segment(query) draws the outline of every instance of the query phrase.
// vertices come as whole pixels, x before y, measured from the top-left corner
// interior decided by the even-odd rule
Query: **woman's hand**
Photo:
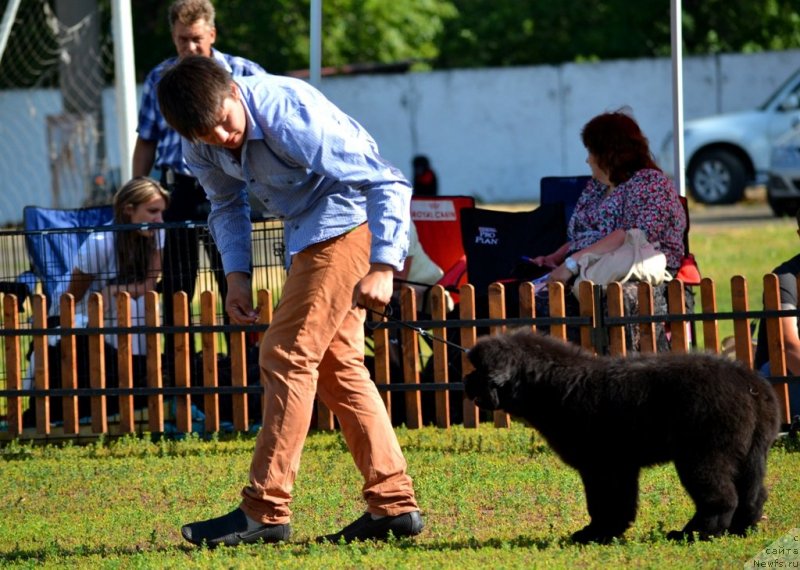
[[[552,269],[557,268],[564,260],[569,252],[571,243],[567,242],[560,247],[555,251],[548,255],[534,257],[530,259],[532,263],[541,267],[546,267]]]
[[[558,252],[555,252],[545,256],[538,256],[531,259],[532,263],[541,267],[556,268],[563,261],[558,254]]]

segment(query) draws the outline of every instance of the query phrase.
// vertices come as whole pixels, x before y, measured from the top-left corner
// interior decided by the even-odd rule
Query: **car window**
[[[768,98],[758,109],[761,110],[765,110],[774,104],[781,93],[790,83],[797,83],[792,92],[800,97],[800,69],[792,75],[777,89],[771,94]]]

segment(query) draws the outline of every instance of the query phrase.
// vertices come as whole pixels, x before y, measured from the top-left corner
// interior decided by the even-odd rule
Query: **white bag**
[[[586,280],[604,286],[612,282],[642,281],[655,285],[659,285],[672,279],[671,274],[666,270],[667,263],[665,255],[656,249],[654,245],[648,242],[643,231],[637,228],[626,231],[624,243],[617,249],[611,252],[603,254],[588,253],[578,259],[579,273],[574,283],[573,290],[576,294],[580,282]]]

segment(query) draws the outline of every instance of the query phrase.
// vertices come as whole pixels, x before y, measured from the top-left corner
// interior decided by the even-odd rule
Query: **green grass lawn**
[[[567,538],[588,522],[578,474],[563,465],[533,431],[516,424],[510,428],[398,430],[428,528],[414,541],[343,546],[314,545],[314,536],[335,531],[356,518],[364,508],[359,492],[362,482],[339,434],[312,433],[308,439],[296,487],[293,542],[279,546],[258,545],[212,551],[190,547],[180,539],[180,524],[223,514],[239,504],[239,492],[246,480],[254,440],[248,435],[232,441],[151,441],[131,438],[82,446],[30,446],[11,443],[0,449],[0,567],[209,568],[566,568],[670,568],[741,567],[753,556],[800,525],[797,506],[800,502],[800,455],[797,444],[776,446],[769,458],[767,517],[756,532],[744,538],[727,537],[699,544],[677,544],[664,540],[666,531],[684,526],[693,509],[671,465],[646,470],[641,477],[640,516],[621,542],[607,546],[575,546]],[[744,227],[693,224],[690,239],[702,273],[716,282],[719,311],[730,311],[730,277],[741,274],[747,279],[750,309],[761,309],[762,276],[800,250],[793,219],[774,220]],[[730,321],[720,323],[721,338],[733,333]]]
[[[770,490],[765,519],[757,531],[746,537],[728,537],[697,544],[672,543],[663,538],[667,531],[684,525],[693,509],[671,465],[648,469],[642,474],[639,517],[622,541],[608,546],[569,544],[568,536],[588,522],[580,480],[575,472],[561,463],[534,432],[516,423],[509,429],[492,428],[398,430],[427,526],[419,538],[383,544],[315,545],[313,538],[346,525],[364,510],[359,491],[362,482],[338,433],[312,433],[308,438],[295,491],[292,542],[279,546],[256,545],[212,550],[195,548],[181,541],[180,524],[223,514],[238,504],[240,488],[245,484],[254,440],[249,437],[231,441],[166,441],[155,443],[131,438],[81,447],[31,447],[13,444],[0,450],[3,465],[0,480],[0,567],[91,568],[557,568],[573,567],[600,568],[741,568],[746,561],[799,525],[797,506],[800,501],[800,454],[777,446],[770,455],[767,483]]]

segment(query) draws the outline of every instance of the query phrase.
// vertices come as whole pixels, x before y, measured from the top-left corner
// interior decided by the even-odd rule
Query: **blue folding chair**
[[[18,276],[17,281],[27,286],[30,293],[37,292],[37,284],[41,284],[41,292],[46,296],[48,307],[58,302],[58,298],[68,283],[78,251],[90,233],[113,220],[113,209],[111,205],[104,205],[74,209],[56,209],[33,206],[26,206],[23,211],[23,220],[27,253],[30,261],[31,269]]]
[[[540,204],[545,205],[559,203],[564,204],[564,211],[565,221],[568,225],[578,199],[591,178],[589,175],[580,175],[578,176],[547,176],[542,178],[540,182]]]

